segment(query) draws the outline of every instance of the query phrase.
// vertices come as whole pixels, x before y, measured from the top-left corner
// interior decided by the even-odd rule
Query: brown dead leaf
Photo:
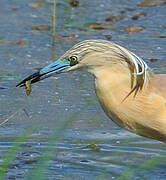
[[[160,34],[158,35],[154,35],[155,38],[166,38],[166,34]]]
[[[132,16],[133,21],[134,20],[138,20],[140,17],[144,17],[148,15],[144,12],[142,12],[137,14],[136,14]]]
[[[38,0],[40,1],[28,3],[28,6],[32,8],[41,8],[44,4],[45,0]]]
[[[20,40],[16,43],[20,46],[25,46],[26,44],[26,42],[24,40]]]
[[[61,41],[65,41],[70,42],[75,41],[77,36],[74,34],[73,34],[69,36],[64,36],[56,35],[55,38],[56,40]]]
[[[125,31],[128,33],[136,33],[141,31],[145,28],[141,26],[129,26],[125,28]]]
[[[105,35],[105,36],[107,40],[111,40],[112,38],[112,36],[110,35]]]
[[[90,28],[96,30],[104,30],[106,28],[104,26],[98,23],[93,23],[89,25]]]
[[[166,4],[166,0],[145,0],[140,4],[137,6],[142,7],[148,7],[157,6],[161,6]]]
[[[127,12],[125,10],[121,10],[120,12],[121,14],[125,14]]]
[[[166,29],[166,25],[162,26]]]
[[[124,9],[130,12],[136,11],[136,8],[132,8],[129,7],[127,8]]]
[[[88,145],[87,148],[89,148],[93,151],[96,152],[100,152],[102,150],[94,143],[92,143]]]
[[[79,6],[79,1],[77,0],[71,0],[70,3],[71,6],[74,7],[74,8]]]
[[[110,29],[116,29],[118,28],[111,24],[102,24],[94,22],[95,23],[87,23],[84,25],[86,28],[90,28],[95,30],[99,30]]]
[[[47,25],[41,25],[37,26],[33,26],[31,29],[33,30],[31,31],[37,32],[46,31],[50,31],[51,27]]]
[[[157,62],[159,60],[155,58],[151,58],[150,61],[151,62]]]
[[[14,11],[18,11],[19,9],[20,8],[14,7],[10,8]]]
[[[126,16],[111,16],[105,19],[106,22],[115,22],[120,21],[128,17]]]

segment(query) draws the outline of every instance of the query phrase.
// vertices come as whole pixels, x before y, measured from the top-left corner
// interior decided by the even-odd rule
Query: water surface
[[[51,78],[34,85],[32,94],[27,97],[23,88],[15,88],[15,85],[22,79],[38,68],[50,63],[65,52],[70,47],[81,40],[97,38],[106,39],[110,34],[114,42],[124,46],[134,52],[141,57],[158,73],[165,72],[165,59],[166,55],[165,48],[166,43],[165,38],[159,38],[159,35],[166,35],[166,31],[163,26],[166,25],[165,16],[165,10],[166,6],[156,6],[148,8],[138,8],[136,1],[130,0],[126,1],[114,0],[85,0],[80,2],[78,8],[72,8],[69,4],[67,0],[57,2],[57,35],[62,36],[67,36],[76,35],[75,41],[56,41],[56,56],[52,46],[53,40],[50,31],[34,33],[31,29],[33,26],[46,25],[51,26],[51,1],[46,0],[40,8],[31,8],[28,3],[36,2],[31,0],[24,0],[20,1],[16,0],[1,0],[0,13],[0,38],[4,41],[0,41],[0,85],[9,89],[0,89],[0,119],[2,121],[21,108],[25,108],[30,117],[28,118],[22,110],[5,125],[0,128],[0,163],[1,167],[7,162],[9,166],[4,179],[31,179],[84,180],[97,179],[107,180],[119,178],[124,179],[139,179],[164,180],[166,176],[166,158],[165,153],[166,145],[157,141],[152,140],[141,137],[128,132],[118,127],[105,115],[99,104],[94,91],[94,83],[93,78],[90,74],[81,72],[75,72],[61,75],[55,78]],[[134,34],[129,34],[123,29],[130,25],[143,26],[144,30]],[[112,16],[117,16],[123,14],[129,18],[113,23],[105,22],[105,18]],[[95,30],[88,25],[98,23],[102,25],[109,25],[103,30]],[[147,15],[136,20],[130,19],[133,15],[144,11]],[[96,143],[99,150],[92,149],[87,145]],[[27,44],[24,46],[18,46],[18,40],[22,40]],[[152,57],[158,60],[156,62],[151,62]]]

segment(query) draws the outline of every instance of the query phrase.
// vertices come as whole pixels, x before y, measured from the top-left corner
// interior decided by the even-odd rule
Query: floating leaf
[[[14,7],[10,8],[14,11],[18,11],[19,9],[20,8]]]
[[[128,11],[131,12],[136,11],[136,8],[124,8]]]
[[[79,6],[79,1],[77,0],[71,0],[70,3],[71,6],[74,7],[74,8]]]
[[[125,10],[121,10],[120,12],[121,14],[125,14],[127,12]]]
[[[69,36],[65,36],[55,35],[54,38],[59,41],[65,41],[70,42],[75,41],[77,36],[74,34],[73,34]]]
[[[93,23],[86,23],[85,22],[84,27],[86,27],[96,30],[103,30],[109,28],[115,29],[117,28],[113,25],[111,24],[107,24]]]
[[[92,23],[92,25],[91,23],[89,27],[96,30],[104,30],[106,28],[104,26],[98,23]]]
[[[65,28],[76,28],[82,30],[87,31],[88,27],[89,28],[96,30],[102,30],[110,28],[111,29],[119,29],[119,27],[115,27],[114,25],[110,24],[102,24],[94,22],[84,22],[86,23],[78,22],[73,22],[69,24],[64,25],[67,27]]]
[[[159,60],[155,58],[151,58],[150,61],[153,62],[157,62]]]
[[[20,40],[16,43],[20,46],[25,46],[26,44],[24,40]]]
[[[125,28],[125,31],[128,33],[136,33],[142,31],[144,28],[141,26],[129,26]]]
[[[107,18],[106,17],[105,21],[110,22],[115,22],[120,21],[128,17],[126,16],[111,16]]]
[[[107,40],[111,40],[112,38],[112,36],[110,35],[105,35],[105,36]]]
[[[161,6],[165,4],[166,4],[166,1],[164,0],[145,0],[140,4],[137,6],[142,7],[148,7],[157,6]]]
[[[98,152],[100,152],[100,148],[94,143],[92,143],[88,145],[87,148],[89,148],[93,151]]]
[[[158,35],[156,35],[153,37],[160,38],[166,38],[166,34],[162,34]]]
[[[38,2],[34,2],[28,3],[28,6],[32,8],[41,8],[44,4],[45,0],[39,0]]]
[[[145,17],[147,14],[145,12],[141,12],[141,13],[136,14],[132,16],[133,21],[134,20],[137,20],[141,17]]]
[[[32,29],[31,27],[32,31],[38,31],[36,32],[43,31],[50,31],[51,27],[47,25],[40,25],[38,26],[33,26]]]

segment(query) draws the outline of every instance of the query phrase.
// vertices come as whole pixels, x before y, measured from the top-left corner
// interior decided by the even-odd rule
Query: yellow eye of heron
[[[70,65],[71,66],[78,64],[78,57],[74,55],[74,56],[69,57]]]

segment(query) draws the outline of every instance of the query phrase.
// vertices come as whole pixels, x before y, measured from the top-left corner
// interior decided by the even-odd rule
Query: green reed
[[[12,163],[12,162],[15,158],[17,153],[22,149],[22,146],[21,145],[26,142],[29,136],[35,131],[36,131],[36,128],[31,128],[29,129],[22,134],[22,135],[18,137],[14,143],[14,144],[5,155],[4,158],[4,159],[1,165],[0,170],[0,178],[1,180],[5,179],[7,172],[9,168]]]
[[[55,37],[56,35],[56,0],[54,0],[52,6],[51,5],[51,10],[52,24],[52,36]]]

